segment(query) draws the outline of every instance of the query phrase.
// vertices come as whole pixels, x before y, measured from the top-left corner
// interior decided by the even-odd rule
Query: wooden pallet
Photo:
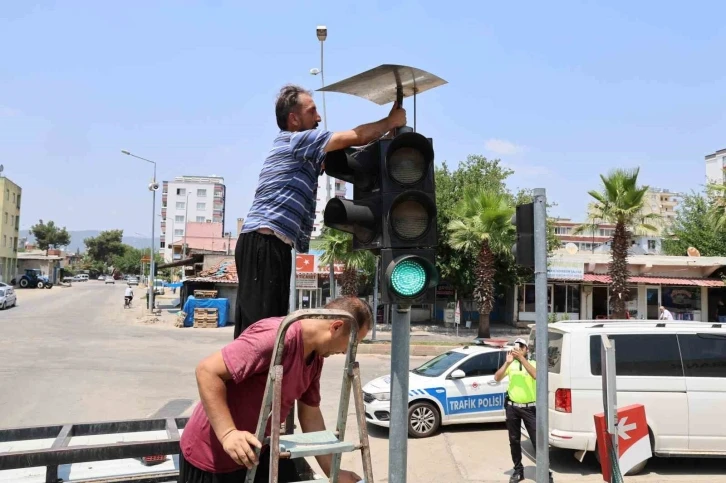
[[[198,299],[204,299],[217,298],[218,292],[217,290],[194,290],[194,297]]]
[[[214,308],[194,308],[194,315],[193,319],[195,328],[216,328],[218,324],[218,320],[219,316],[218,309]]]

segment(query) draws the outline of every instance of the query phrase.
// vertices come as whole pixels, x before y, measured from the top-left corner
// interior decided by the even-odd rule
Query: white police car
[[[505,421],[504,400],[508,385],[508,377],[497,383],[494,379],[494,374],[503,364],[510,347],[498,346],[474,345],[453,349],[430,360],[409,373],[409,436],[417,438],[428,437],[435,433],[440,425],[463,423],[498,422]],[[363,387],[366,421],[374,425],[388,427],[390,419],[390,376],[384,376],[369,382]]]

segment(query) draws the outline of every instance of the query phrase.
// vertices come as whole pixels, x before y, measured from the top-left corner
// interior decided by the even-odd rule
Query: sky
[[[417,130],[434,140],[436,162],[454,167],[470,153],[499,159],[516,172],[508,181],[511,189],[546,187],[552,215],[583,220],[590,190],[599,187],[599,175],[612,169],[640,167],[640,183],[683,192],[700,189],[705,180],[705,155],[726,147],[726,65],[723,61],[726,42],[726,2],[626,1],[495,2],[487,1],[296,1],[254,2],[228,1],[113,1],[14,2],[4,1],[0,21],[0,159],[6,176],[23,187],[22,230],[43,218],[72,230],[122,228],[128,236],[150,236],[151,196],[146,186],[152,177],[152,165],[121,154],[122,148],[157,162],[160,181],[183,175],[223,175],[227,186],[227,231],[249,210],[261,165],[278,130],[274,115],[274,98],[281,85],[292,82],[316,90],[322,80],[309,71],[319,66],[320,45],[315,35],[316,25],[326,25],[325,81],[329,84],[383,64],[404,64],[428,71],[449,82],[418,96]],[[326,94],[329,130],[343,130],[384,117],[390,109],[347,94]],[[413,103],[403,102],[411,120]]]

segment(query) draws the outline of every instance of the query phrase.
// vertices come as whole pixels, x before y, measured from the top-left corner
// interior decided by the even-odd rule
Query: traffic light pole
[[[549,483],[549,467],[548,436],[549,432],[548,417],[548,315],[547,276],[546,215],[546,194],[545,189],[533,189],[534,201],[534,249],[535,261],[536,323],[535,333],[536,369],[536,479],[536,483]]]
[[[392,329],[391,358],[391,394],[389,442],[389,475],[388,482],[393,483],[406,483],[407,473],[408,406],[409,376],[409,352],[411,316],[410,305],[394,305],[391,325]]]

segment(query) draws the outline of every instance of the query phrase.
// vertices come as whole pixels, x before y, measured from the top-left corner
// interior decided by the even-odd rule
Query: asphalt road
[[[130,310],[123,310],[123,284],[111,285],[91,281],[75,284],[70,288],[55,287],[50,290],[18,290],[18,307],[0,312],[0,427],[10,427],[137,418],[187,415],[198,399],[193,372],[197,362],[232,339],[232,329],[177,329],[168,324],[144,325],[136,320],[139,302]],[[507,482],[511,465],[506,431],[502,424],[453,426],[428,439],[408,441],[409,482]],[[659,459],[650,462],[644,475],[633,477],[627,481],[702,482],[722,482],[726,480],[725,460]],[[571,452],[552,450],[551,459],[556,481],[602,481],[593,457],[588,457],[583,464],[576,461]],[[322,408],[329,427],[334,427],[344,357],[336,356],[327,360],[321,383],[323,394]],[[375,481],[387,481],[388,451],[388,431],[369,426]],[[388,356],[360,356],[363,382],[387,373],[390,362]],[[347,439],[353,439],[357,432],[351,400]],[[343,466],[360,472],[360,462],[351,455],[344,455]],[[525,458],[527,479],[532,479],[534,468],[532,461]],[[412,366],[426,359],[412,358]],[[532,449],[527,441],[525,450]]]

